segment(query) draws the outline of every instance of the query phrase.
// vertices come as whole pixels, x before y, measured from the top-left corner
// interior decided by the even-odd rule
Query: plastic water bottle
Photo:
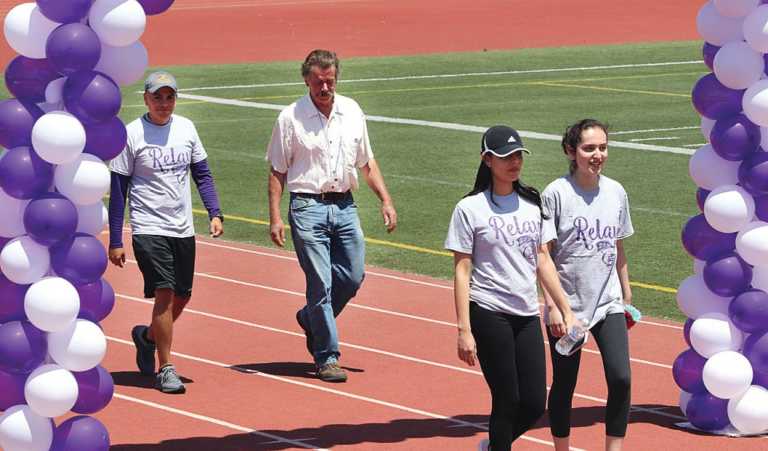
[[[559,339],[556,343],[555,348],[558,353],[565,356],[571,356],[583,346],[587,341],[587,326],[581,321],[577,321],[566,334]]]

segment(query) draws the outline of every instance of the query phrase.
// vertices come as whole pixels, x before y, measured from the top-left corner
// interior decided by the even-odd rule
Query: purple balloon
[[[54,171],[53,165],[40,158],[30,147],[22,146],[8,150],[0,160],[0,186],[8,195],[20,199],[30,199],[47,192],[53,183]]]
[[[15,374],[1,370],[0,371],[0,411],[6,410],[12,406],[26,403],[24,393],[24,386],[28,375],[24,374]]]
[[[691,341],[690,338],[690,330],[694,321],[693,319],[689,318],[685,321],[683,329],[684,337],[684,339],[687,344],[691,349],[692,347]]]
[[[91,283],[76,286],[80,300],[80,309],[78,317],[84,319],[98,323],[108,316],[114,307],[115,299],[114,291],[110,284],[103,277],[99,280]]]
[[[88,26],[77,22],[62,25],[53,30],[46,41],[46,55],[52,65],[59,73],[68,76],[78,71],[89,71],[95,67],[101,57],[101,44],[97,34]]]
[[[717,120],[723,119],[740,113],[742,109],[742,98],[745,90],[735,90],[727,88],[719,82],[714,74],[710,73],[699,79],[694,86],[692,93],[692,100],[694,108],[702,115],[710,119]]]
[[[762,221],[768,221],[768,195],[764,195],[762,196],[754,196],[755,206],[755,216]]]
[[[673,377],[677,385],[683,390],[690,393],[701,393],[706,391],[702,376],[703,368],[707,360],[692,349],[688,349],[680,354],[675,360],[673,364]]]
[[[0,272],[0,324],[11,321],[19,321],[27,319],[24,307],[24,298],[30,285],[22,285],[14,283],[9,280]]]
[[[27,321],[11,321],[0,325],[0,369],[17,374],[29,373],[43,362],[46,356],[47,350],[46,334]]]
[[[93,417],[80,415],[70,418],[55,428],[53,436],[53,442],[49,451],[108,451],[110,446],[110,440],[108,432],[104,425],[99,421]]]
[[[761,290],[755,289],[751,289],[740,294],[733,299],[729,305],[729,316],[734,325],[744,332],[750,333],[760,333],[768,331],[768,294]]]
[[[146,15],[152,15],[159,14],[167,10],[173,4],[174,0],[138,0],[144,10]]]
[[[6,68],[5,73],[5,83],[9,92],[19,99],[35,103],[45,102],[45,89],[51,81],[59,77],[59,74],[48,59],[33,59],[20,55],[13,59]]]
[[[744,356],[749,360],[754,372],[753,383],[768,388],[768,332],[752,334],[748,336],[744,343],[743,352]]]
[[[127,142],[127,131],[123,122],[116,116],[106,121],[85,126],[86,136],[86,144],[83,152],[92,154],[104,160],[111,160],[121,153],[125,147]]]
[[[121,102],[121,94],[118,86],[113,80],[103,73],[87,70],[83,70],[70,75],[65,82],[63,90],[63,99],[67,110],[85,124],[93,124],[106,121],[119,113]]]
[[[76,286],[98,281],[106,269],[108,260],[104,246],[99,240],[92,236],[84,233],[77,233],[68,240],[58,243],[50,247],[51,266],[57,275],[66,279]]]
[[[702,49],[702,53],[705,65],[708,67],[710,71],[714,71],[714,58],[717,52],[721,48],[718,46],[716,46],[707,42],[705,42]]]
[[[688,253],[695,258],[702,260],[708,260],[729,251],[733,251],[735,247],[736,233],[726,234],[713,229],[707,222],[703,214],[700,214],[689,219],[684,226],[681,235],[682,244]]]
[[[703,278],[707,286],[711,291],[719,296],[726,297],[732,297],[741,293],[749,288],[752,278],[752,267],[743,260],[739,255],[734,252],[729,252],[712,258],[707,261],[703,271]]]
[[[758,150],[760,145],[761,135],[760,128],[749,120],[744,114],[738,114],[734,116],[718,120],[715,124],[710,135],[710,142],[715,152],[724,159],[731,161],[738,161],[742,160],[752,153]]]
[[[51,192],[42,195],[30,201],[25,209],[23,219],[25,228],[29,236],[38,243],[47,247],[69,239],[73,236],[77,229],[78,219],[77,207],[66,197],[58,193]]]
[[[35,122],[39,118],[44,114],[42,110],[33,103],[15,99],[8,99],[0,102],[0,146],[7,148],[12,148],[22,146],[31,146],[31,132]]]
[[[756,196],[768,194],[768,152],[760,151],[751,154],[740,164],[738,171],[739,184],[751,194]]]
[[[700,429],[710,431],[718,430],[727,426],[729,422],[727,411],[728,400],[718,398],[707,392],[692,395],[686,409],[687,416],[692,425]]]
[[[696,192],[696,197],[697,205],[700,211],[703,212],[704,210],[704,204],[707,198],[711,191],[703,188],[698,188]]]
[[[54,22],[65,24],[79,21],[87,15],[94,0],[36,0],[37,5],[43,15]]]
[[[77,381],[79,391],[77,401],[71,410],[76,413],[83,414],[92,414],[101,410],[111,401],[114,391],[114,383],[111,374],[101,366],[97,366],[87,371],[72,373]]]

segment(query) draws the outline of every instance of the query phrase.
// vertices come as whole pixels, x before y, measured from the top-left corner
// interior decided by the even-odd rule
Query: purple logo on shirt
[[[165,148],[156,146],[148,146],[142,150],[147,150],[148,154],[152,161],[152,166],[154,170],[158,170],[163,173],[171,173],[175,175],[179,184],[182,184],[185,180],[191,157],[191,152],[187,151],[177,152],[174,147]]]
[[[619,232],[619,227],[610,225],[606,226],[602,226],[599,218],[595,220],[595,224],[591,225],[589,220],[584,217],[580,216],[575,218],[573,223],[577,241],[581,241],[586,249],[591,250],[595,248],[597,253],[602,253],[602,260],[606,266],[610,266],[614,265],[616,259],[615,246],[616,238]]]
[[[536,244],[540,235],[540,222],[532,220],[525,220],[521,221],[516,217],[512,217],[508,224],[502,216],[491,216],[489,219],[489,224],[491,231],[495,232],[495,240],[502,240],[509,246],[517,245],[524,257],[529,260],[534,261],[536,252]]]

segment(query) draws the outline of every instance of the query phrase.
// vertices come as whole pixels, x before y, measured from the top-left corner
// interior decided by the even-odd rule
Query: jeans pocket
[[[306,209],[311,204],[311,200],[306,198],[300,197],[294,197],[290,202],[290,207],[289,207],[292,212],[298,212]]]

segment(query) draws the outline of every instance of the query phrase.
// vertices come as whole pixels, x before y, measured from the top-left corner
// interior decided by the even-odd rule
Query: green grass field
[[[700,59],[700,42],[544,49],[343,60],[339,92],[357,99],[367,115],[475,126],[452,130],[428,125],[369,120],[372,144],[399,213],[399,227],[389,236],[382,225],[375,195],[365,186],[356,195],[368,243],[366,260],[369,264],[449,279],[452,274],[452,258],[441,248],[454,204],[469,190],[478,164],[480,133],[477,128],[499,123],[511,125],[520,130],[559,136],[566,125],[583,117],[595,117],[610,123],[613,141],[629,142],[637,139],[646,144],[695,150],[704,140],[698,128],[699,120],[690,104],[690,92],[694,82],[708,70],[702,63],[690,63]],[[259,104],[286,105],[305,93],[297,61],[263,64],[170,67],[179,80],[182,93],[176,112],[195,121],[209,154],[226,216],[226,238],[270,246],[267,226],[267,163],[263,157],[278,110],[183,98],[184,93]],[[626,241],[636,303],[647,315],[683,320],[673,294],[680,281],[692,273],[692,263],[679,242],[680,230],[687,217],[696,214],[695,187],[687,174],[688,155],[612,147],[606,174],[622,182],[630,195],[635,235]],[[534,153],[526,159],[523,180],[540,188],[567,171],[567,163],[555,139],[524,139]],[[125,91],[123,118],[129,121],[145,111],[136,85]],[[206,215],[199,214],[198,232],[205,230]],[[684,129],[646,132],[641,130],[683,128]],[[218,87],[204,90],[187,88]]]

